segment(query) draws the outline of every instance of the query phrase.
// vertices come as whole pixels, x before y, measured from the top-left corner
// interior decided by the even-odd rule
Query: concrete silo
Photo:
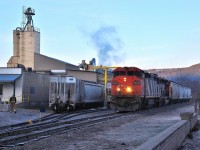
[[[19,63],[20,64],[24,65],[26,68],[31,67],[33,70],[34,68],[34,54],[36,53],[40,53],[40,34],[39,29],[35,28],[33,22],[32,16],[36,14],[35,13],[34,9],[30,8],[25,9],[24,7],[23,11],[23,15],[25,16],[22,22],[22,27],[17,27],[13,32],[13,55],[10,59],[7,64],[8,67],[17,67]],[[26,24],[25,22],[26,20]]]

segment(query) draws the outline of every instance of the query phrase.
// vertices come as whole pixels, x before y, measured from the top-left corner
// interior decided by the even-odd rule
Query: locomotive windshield
[[[121,76],[126,76],[126,72],[124,71],[115,71],[114,73],[114,77]]]
[[[143,77],[142,76],[142,72],[140,71],[127,71],[127,76],[135,76],[139,78]]]
[[[127,71],[127,76],[134,76],[135,72],[134,74],[134,71]]]
[[[115,71],[114,74],[114,78],[118,76],[135,76],[139,78],[142,78],[142,72],[140,71]]]

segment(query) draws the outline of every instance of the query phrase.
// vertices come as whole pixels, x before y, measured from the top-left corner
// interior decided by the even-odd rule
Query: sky
[[[83,59],[88,63],[92,58],[96,59],[97,65],[110,66],[135,66],[144,69],[178,68],[183,67],[188,67],[195,64],[200,63],[200,8],[200,0],[122,0],[35,0],[0,0],[0,67],[6,67],[9,59],[13,53],[13,30],[21,26],[22,18],[22,6],[34,8],[36,14],[33,18],[34,26],[40,29],[40,53],[72,64],[79,65]]]

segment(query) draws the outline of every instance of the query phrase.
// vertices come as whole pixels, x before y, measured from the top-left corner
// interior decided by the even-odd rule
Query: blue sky
[[[13,45],[12,32],[16,27],[21,26],[22,16],[22,6],[30,7],[34,8],[36,14],[33,18],[35,27],[40,28],[41,36],[41,42],[40,53],[52,57],[77,65],[83,60],[90,61],[94,56],[97,60],[97,64],[116,66],[136,66],[142,69],[165,68],[187,67],[200,62],[200,8],[200,0],[161,0],[73,0],[10,0],[0,0],[0,19],[0,67],[6,67],[6,64],[13,52]]]

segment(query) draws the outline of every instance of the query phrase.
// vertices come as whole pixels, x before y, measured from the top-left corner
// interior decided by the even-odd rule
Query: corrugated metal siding
[[[29,96],[29,104],[27,105],[34,106],[48,106],[49,97],[49,83],[50,83],[49,79],[49,75],[40,74],[31,72],[24,72],[23,75],[23,94]],[[33,88],[34,89],[34,93],[30,93],[33,92]],[[32,91],[31,90],[32,88]]]

